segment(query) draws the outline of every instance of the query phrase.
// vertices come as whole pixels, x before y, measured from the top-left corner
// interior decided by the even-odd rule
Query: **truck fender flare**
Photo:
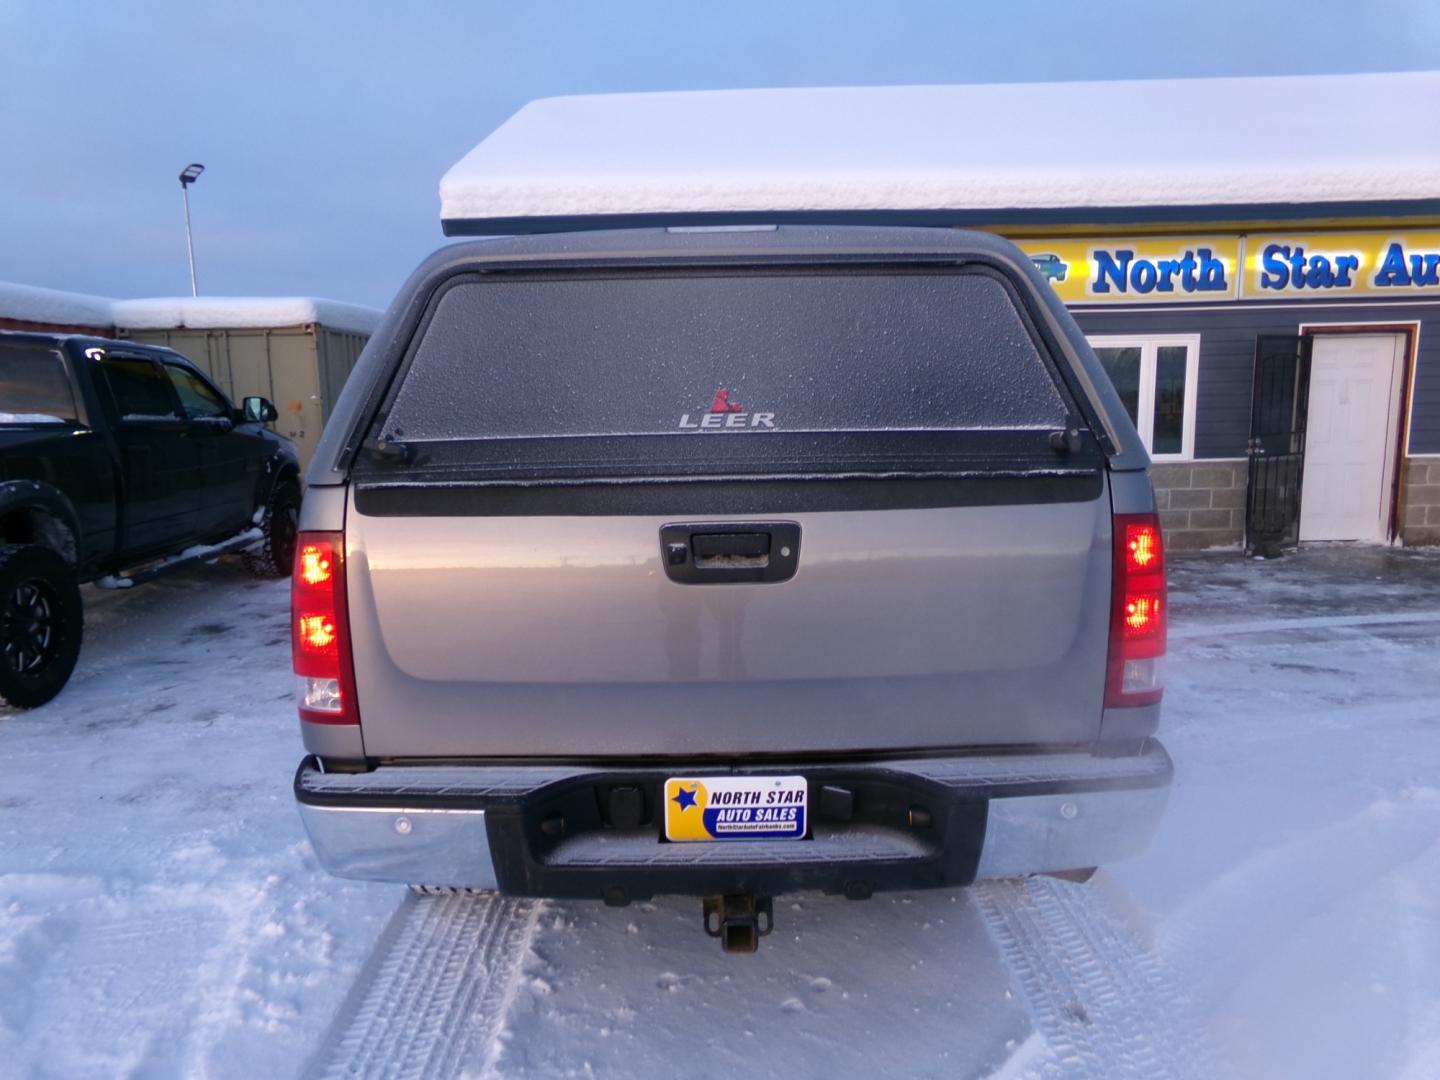
[[[68,497],[57,488],[43,482],[24,480],[0,482],[0,520],[19,510],[37,510],[58,522],[66,535],[40,536],[33,541],[56,551],[73,564],[79,564],[82,533],[78,517]]]
[[[256,495],[256,509],[260,510],[267,507],[278,484],[289,482],[301,488],[301,473],[297,463],[289,459],[279,458],[273,469],[266,469],[262,471]]]

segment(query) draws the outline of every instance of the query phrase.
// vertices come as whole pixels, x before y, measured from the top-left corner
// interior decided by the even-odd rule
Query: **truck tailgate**
[[[458,274],[437,288],[376,414],[352,476],[344,528],[357,700],[366,754],[375,757],[675,756],[849,752],[1090,741],[1098,732],[1104,698],[1111,552],[1106,460],[1015,282],[992,265],[850,265]],[[661,527],[754,520],[799,526],[798,558],[787,580],[674,580]]]
[[[417,516],[361,513],[351,496],[346,525],[350,616],[366,753],[375,756],[627,756],[834,752],[1085,741],[1096,737],[1101,715],[1109,603],[1110,509],[1102,473],[1082,500],[768,515],[798,522],[803,537],[795,577],[779,583],[681,584],[666,576],[659,529],[676,518],[647,516]]]

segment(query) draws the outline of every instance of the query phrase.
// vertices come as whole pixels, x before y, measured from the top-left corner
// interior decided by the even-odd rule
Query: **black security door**
[[[1256,338],[1249,452],[1249,478],[1246,528],[1248,549],[1254,554],[1273,555],[1298,543],[1310,370],[1311,338],[1307,336],[1267,335]]]

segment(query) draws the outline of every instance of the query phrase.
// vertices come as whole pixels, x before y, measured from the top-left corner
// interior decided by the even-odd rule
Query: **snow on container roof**
[[[728,220],[860,220],[933,224],[1298,216],[1320,213],[1440,213],[1440,71],[1397,74],[678,92],[562,97],[537,100],[522,108],[446,173],[439,188],[446,234],[525,232],[622,224],[678,224]]]
[[[316,298],[204,297],[147,298],[118,300],[0,281],[0,319],[64,326],[133,329],[211,329],[276,328],[317,323],[336,330],[372,334],[383,313],[373,308]]]
[[[123,329],[223,329],[283,327],[317,323],[333,329],[368,334],[373,332],[383,314],[376,309],[328,300],[308,298],[202,297],[174,297],[119,300],[113,302],[114,324]]]
[[[58,326],[106,328],[112,326],[111,301],[107,298],[0,281],[0,319]]]

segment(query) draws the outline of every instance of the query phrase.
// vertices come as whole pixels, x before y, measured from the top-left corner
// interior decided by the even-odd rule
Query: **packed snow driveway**
[[[86,641],[72,682],[53,703],[31,712],[0,715],[0,1076],[280,1076],[295,1073],[397,902],[394,892],[326,880],[314,865],[296,818],[288,780],[298,759],[288,658],[288,582],[256,582],[235,565],[186,570],[129,591],[85,589]]]
[[[776,929],[755,958],[727,957],[701,932],[698,903],[669,899],[623,908],[440,895],[331,880],[314,866],[292,805],[289,782],[299,751],[290,696],[285,583],[256,583],[224,566],[197,569],[124,594],[89,591],[87,641],[73,684],[49,707],[0,719],[0,1076],[288,1076],[607,1075],[1186,1076],[1425,1077],[1440,1069],[1440,553],[1321,549],[1269,564],[1222,558],[1176,561],[1165,740],[1178,765],[1171,805],[1151,853],[1081,886],[1045,879],[863,901],[802,895],[776,902]]]

